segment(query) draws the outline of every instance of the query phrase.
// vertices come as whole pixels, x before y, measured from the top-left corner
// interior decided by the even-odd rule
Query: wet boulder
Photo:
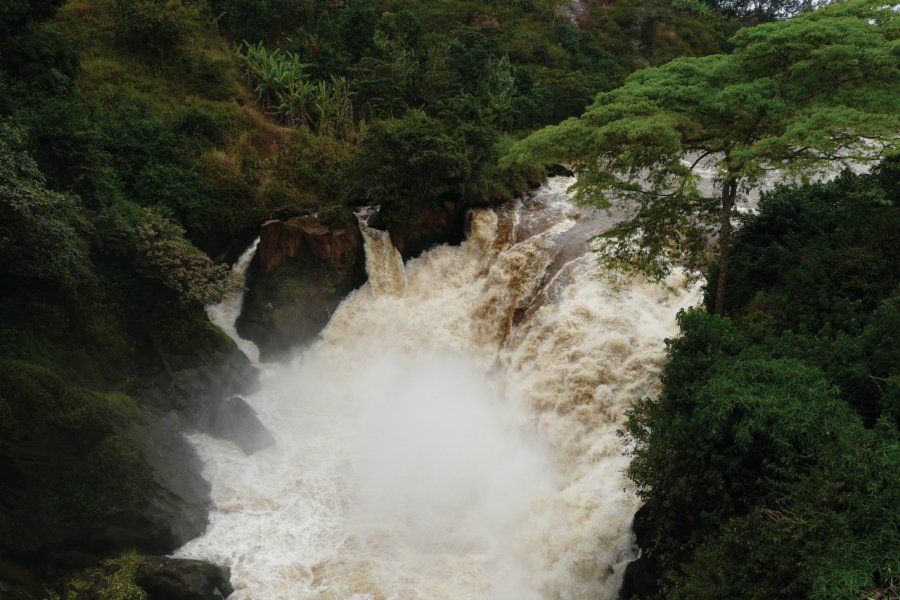
[[[154,557],[138,569],[135,582],[148,593],[149,600],[217,600],[229,597],[234,590],[230,582],[230,572],[228,568],[197,560],[160,557]]]
[[[244,399],[238,396],[234,396],[218,404],[214,409],[210,410],[205,428],[207,432],[215,437],[232,441],[246,454],[251,454],[274,445],[275,441],[271,433],[260,421],[255,411],[247,403]]]
[[[314,339],[328,322],[331,314],[346,295],[365,281],[363,240],[355,217],[344,222],[326,223],[309,214],[282,220],[267,221],[261,228],[259,245],[247,275],[247,292],[236,328],[241,336],[256,343],[264,361],[280,360],[290,355],[293,349]]]

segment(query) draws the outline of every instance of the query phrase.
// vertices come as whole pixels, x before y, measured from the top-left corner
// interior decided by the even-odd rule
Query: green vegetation
[[[165,2],[157,0],[72,0],[67,3],[34,0],[13,3],[0,14],[4,35],[0,41],[0,168],[2,172],[0,216],[0,354],[44,365],[78,383],[110,390],[128,380],[136,369],[168,352],[166,340],[192,328],[204,340],[201,307],[233,287],[225,269],[213,266],[197,249],[219,259],[233,252],[265,218],[318,210],[326,221],[344,221],[355,204],[383,202],[386,222],[410,230],[417,228],[420,211],[451,200],[462,205],[511,198],[542,177],[542,165],[533,162],[500,172],[497,160],[521,132],[579,113],[598,90],[613,88],[632,68],[686,53],[701,54],[720,50],[734,21],[639,0],[593,9],[574,24],[557,15],[556,2],[441,3],[403,1],[359,2],[241,0]]]
[[[129,551],[115,558],[104,560],[99,567],[86,570],[80,573],[68,582],[64,594],[50,592],[49,600],[76,600],[84,595],[89,594],[98,600],[146,600],[148,594],[134,582],[139,568],[148,562],[145,556],[133,551]]]
[[[647,503],[637,525],[658,598],[889,598],[897,595],[900,539],[900,414],[898,410],[900,265],[897,161],[893,159],[873,175],[855,176],[847,173],[831,183],[779,189],[762,200],[758,214],[744,216],[734,239],[733,270],[728,291],[733,302],[727,316],[713,316],[698,308],[680,315],[682,335],[671,342],[661,398],[641,402],[631,414],[627,432],[638,442],[629,472]],[[716,272],[708,279],[708,301],[712,301]]]
[[[113,511],[120,511],[145,499],[152,482],[152,475],[136,450],[115,433],[115,424],[123,420],[115,411],[122,405],[120,398],[113,407],[104,399],[84,389],[69,385],[48,371],[22,362],[0,360],[0,381],[4,382],[0,395],[0,435],[4,441],[3,499],[0,503],[0,553],[34,551],[48,544],[58,544],[75,535],[87,524]]]
[[[579,177],[576,188],[580,201],[605,208],[614,202],[626,208],[637,207],[632,216],[604,233],[599,256],[611,267],[635,269],[662,279],[675,264],[698,270],[706,261],[709,236],[719,238],[719,275],[714,311],[721,314],[725,307],[732,221],[739,193],[756,186],[768,171],[777,168],[794,175],[822,171],[841,158],[870,163],[895,147],[900,126],[900,69],[895,48],[900,17],[892,8],[871,0],[859,0],[835,5],[786,21],[740,30],[731,39],[732,53],[696,58],[683,58],[632,74],[621,88],[600,95],[583,116],[540,131],[521,143],[507,160],[513,164],[521,157],[573,162]],[[714,164],[720,180],[720,198],[703,198],[694,169],[704,159]]]
[[[699,266],[712,231],[723,241],[719,262],[709,273],[709,303],[726,317],[691,311],[681,315],[682,337],[672,342],[663,395],[634,409],[628,430],[638,443],[631,473],[647,502],[645,551],[661,598],[886,597],[897,589],[898,423],[900,412],[897,162],[885,162],[879,173],[775,192],[729,237],[736,193],[774,166],[808,172],[866,139],[897,144],[897,14],[874,2],[851,1],[791,20],[738,31],[741,21],[767,20],[803,9],[792,2],[681,4],[643,0],[588,3],[589,9],[569,16],[555,0],[290,0],[11,0],[0,8],[0,508],[0,558],[41,564],[45,554],[81,548],[108,516],[145,500],[154,474],[118,429],[139,422],[145,409],[129,394],[161,373],[218,364],[233,344],[207,320],[202,308],[240,285],[221,263],[250,239],[263,220],[316,213],[323,223],[346,224],[359,204],[381,204],[381,220],[416,249],[437,236],[414,236],[468,206],[510,199],[543,178],[546,160],[573,160],[581,174],[579,194],[601,204],[613,197],[638,201],[636,217],[612,230],[605,258],[662,275],[675,261]],[[302,310],[340,292],[355,266],[296,263],[277,271],[246,298],[268,326],[316,330],[328,314]],[[98,593],[100,598],[143,597],[130,583],[141,557],[129,555],[75,580],[60,599]],[[720,199],[702,199],[683,157],[689,150],[717,156],[725,191]],[[648,191],[632,182],[637,174],[650,174]],[[565,121],[525,139],[530,131]]]

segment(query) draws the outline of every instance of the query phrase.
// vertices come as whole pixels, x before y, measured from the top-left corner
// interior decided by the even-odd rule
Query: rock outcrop
[[[619,600],[628,600],[636,598],[649,597],[658,593],[657,582],[655,575],[655,563],[648,557],[643,555],[627,565],[624,573],[622,585],[619,592]],[[648,509],[646,505],[636,512],[632,526],[637,537],[638,545],[643,540],[651,540],[654,533],[647,519]]]
[[[240,396],[234,396],[218,405],[206,415],[209,420],[204,425],[203,429],[216,437],[232,441],[247,455],[275,445],[275,441],[271,433],[260,421],[255,411]]]
[[[251,394],[259,388],[258,371],[233,342],[222,334],[216,345],[192,356],[166,356],[166,369],[156,370],[141,380],[140,384],[131,392],[141,405],[150,407],[160,412],[174,411],[180,415],[186,427],[217,437],[217,433],[210,429],[211,415],[216,414],[227,399],[235,395]]]
[[[369,223],[372,227],[390,230],[392,242],[405,260],[417,256],[426,250],[438,244],[460,244],[465,236],[465,219],[466,207],[459,201],[447,200],[419,210],[412,219],[389,214],[375,214]]]
[[[365,281],[364,254],[362,237],[356,220],[329,226],[312,216],[300,216],[284,220],[268,221],[262,226],[259,247],[248,274],[248,291],[245,297],[243,311],[237,323],[237,329],[241,336],[256,343],[264,360],[278,360],[294,348],[315,338],[324,326],[343,297]]]
[[[232,594],[234,590],[230,582],[230,569],[196,560],[154,557],[138,569],[135,582],[147,592],[150,600],[217,600],[226,598]]]
[[[92,530],[104,550],[115,551],[135,547],[147,552],[163,553],[170,552],[204,532],[208,524],[208,514],[211,503],[209,485],[202,476],[202,463],[194,449],[180,433],[181,423],[171,415],[161,416],[145,411],[140,417],[118,426],[118,433],[136,449],[151,473],[152,481],[146,492],[145,499],[133,507],[112,514]]]
[[[72,384],[43,368],[13,361],[0,361],[0,380],[4,381],[0,402],[4,417],[0,423],[0,487],[3,491],[0,510],[0,578],[0,597],[29,597],[33,581],[57,580],[70,570],[86,567],[105,557],[132,548],[151,553],[169,553],[206,529],[210,503],[209,488],[202,476],[200,459],[181,434],[182,421],[175,416],[140,407],[131,397],[121,393],[100,394]]]
[[[304,255],[318,261],[324,261],[338,265],[345,265],[356,261],[362,246],[362,240],[357,225],[353,223],[331,226],[323,224],[314,216],[300,216],[285,221],[279,220],[271,220],[263,223],[260,233],[260,242],[256,257],[259,272],[269,274],[293,259],[303,259]]]

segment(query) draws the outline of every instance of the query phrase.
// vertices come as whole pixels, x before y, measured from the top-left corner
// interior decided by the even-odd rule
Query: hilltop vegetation
[[[511,197],[542,175],[540,163],[501,173],[496,159],[517,132],[577,114],[598,90],[612,88],[634,67],[686,53],[703,54],[719,49],[732,22],[648,2],[630,1],[595,7],[574,24],[559,14],[555,2],[350,2],[245,0],[164,2],[154,0],[33,1],[4,16],[0,68],[3,157],[17,199],[3,208],[2,247],[5,297],[3,355],[33,360],[88,382],[112,381],[147,357],[139,356],[147,338],[199,327],[197,308],[229,288],[225,276],[191,247],[220,258],[235,250],[264,218],[318,209],[326,220],[345,220],[354,204],[383,202],[386,221],[401,225],[415,218],[417,209],[447,198],[473,203]],[[154,263],[151,241],[180,254],[172,264]],[[404,136],[416,136],[417,147],[403,146]],[[381,169],[371,167],[387,151]],[[162,339],[152,345],[165,348],[172,342]],[[29,315],[15,308],[27,304]]]

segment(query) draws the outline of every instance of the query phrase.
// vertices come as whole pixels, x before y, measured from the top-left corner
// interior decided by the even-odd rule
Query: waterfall
[[[401,294],[406,284],[406,279],[403,261],[399,252],[392,244],[389,232],[375,229],[368,226],[368,214],[364,212],[357,216],[364,243],[366,266],[366,270],[368,277],[368,284],[378,294]]]
[[[210,321],[216,325],[234,341],[240,349],[254,365],[259,366],[259,349],[252,341],[241,338],[236,329],[236,322],[241,312],[244,299],[244,290],[242,289],[231,294],[218,304],[207,306],[206,311]],[[232,272],[244,277],[255,255],[261,238],[257,237],[252,243],[241,255],[232,267]]]
[[[624,565],[636,556],[630,522],[640,503],[625,474],[624,440],[616,434],[631,403],[656,392],[664,357],[664,338],[676,334],[675,313],[699,300],[698,290],[678,274],[660,285],[635,277],[611,289],[584,241],[590,232],[609,225],[604,216],[574,207],[566,194],[572,178],[554,178],[533,195],[505,208],[473,210],[466,241],[458,247],[440,246],[403,265],[387,235],[362,224],[370,282],[345,298],[318,340],[287,365],[264,372],[261,392],[247,399],[276,438],[276,447],[246,457],[232,444],[197,434],[190,437],[205,461],[215,506],[207,533],[179,550],[179,556],[203,558],[231,566],[236,600],[308,599],[515,600],[616,598]]]

